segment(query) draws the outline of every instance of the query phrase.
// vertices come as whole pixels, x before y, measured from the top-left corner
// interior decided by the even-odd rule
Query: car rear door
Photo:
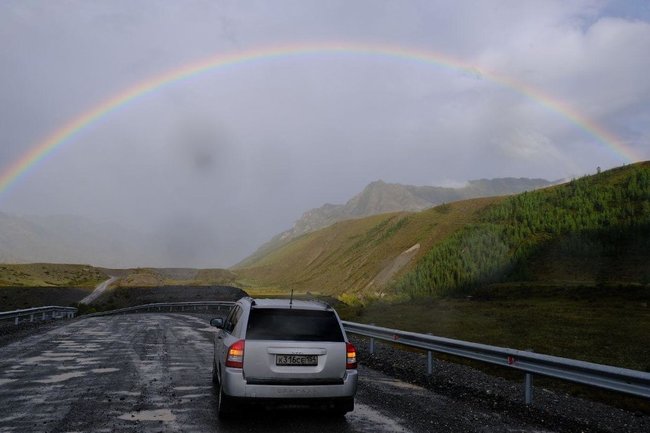
[[[244,375],[248,384],[279,384],[295,385],[338,384],[342,383],[346,370],[346,343],[336,315],[332,310],[319,310],[276,308],[253,308],[250,312],[246,334],[246,348],[244,358]]]

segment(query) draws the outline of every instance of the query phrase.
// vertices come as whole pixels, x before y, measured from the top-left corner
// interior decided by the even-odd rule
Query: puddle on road
[[[397,388],[409,390],[422,391],[426,391],[425,389],[417,385],[393,379],[386,379],[388,380],[380,379],[374,379],[374,383],[386,384]]]
[[[75,358],[69,354],[65,354],[65,356],[59,356],[55,357],[44,355],[27,358],[23,360],[22,364],[27,365],[32,365],[41,363],[56,362],[62,362],[73,361]]]
[[[102,350],[102,346],[98,344],[94,343],[82,343],[62,341],[59,345],[60,350],[65,351],[70,351],[86,353],[91,352]]]
[[[134,412],[127,413],[120,416],[117,418],[124,420],[137,422],[140,421],[155,421],[172,422],[176,420],[176,418],[172,412],[168,409],[161,409],[159,410],[149,410]]]
[[[80,358],[76,359],[77,363],[81,365],[88,365],[99,364],[104,359],[102,358]]]
[[[186,395],[182,395],[180,399],[179,400],[181,404],[186,404],[192,402],[196,400],[204,400],[213,396],[212,394],[188,394]]]
[[[102,374],[116,372],[121,370],[118,368],[98,368],[96,369],[92,369],[91,372],[97,374]]]
[[[133,396],[137,397],[141,395],[141,392],[120,391],[119,391],[116,391],[111,394],[118,395],[129,396]]]
[[[181,391],[179,392],[186,391],[196,391],[202,389],[210,389],[213,387],[211,386],[179,386],[172,388],[176,391]]]
[[[346,415],[347,420],[359,431],[376,433],[387,432],[385,433],[392,432],[407,433],[411,431],[407,429],[394,420],[388,417],[366,405],[356,402],[354,411]]]
[[[69,366],[59,366],[58,365],[57,370],[64,371],[73,370],[77,370],[84,369],[84,367],[82,366],[75,365],[71,365]]]
[[[81,332],[80,331],[79,335],[90,336],[102,337],[111,335],[111,332],[103,331],[95,331],[85,330]]]
[[[74,378],[85,376],[86,372],[72,372],[70,373],[65,373],[57,375],[51,376],[46,379],[33,381],[37,383],[49,384],[62,382]]]

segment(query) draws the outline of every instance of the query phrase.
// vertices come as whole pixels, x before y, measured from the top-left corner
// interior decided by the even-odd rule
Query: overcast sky
[[[234,264],[278,232],[288,228],[306,210],[328,202],[343,203],[373,180],[420,185],[458,185],[470,179],[502,177],[540,177],[552,180],[581,175],[650,156],[650,2],[643,0],[380,1],[376,0],[217,1],[213,0],[159,1],[3,0],[0,6],[0,173],[62,125],[129,87],[170,70],[219,54],[298,44],[337,42],[395,46],[443,55],[518,81],[564,104],[618,137],[630,152],[618,153],[559,113],[522,94],[478,74],[390,56],[330,53],[256,60],[177,82],[137,99],[87,127],[0,196],[0,212],[16,214],[76,214],[178,239],[185,245],[201,245],[201,253],[178,258],[178,265],[223,266]]]

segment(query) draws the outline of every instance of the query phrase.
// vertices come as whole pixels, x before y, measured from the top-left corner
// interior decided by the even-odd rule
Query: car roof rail
[[[240,299],[244,300],[248,300],[250,302],[251,306],[255,306],[256,305],[256,301],[250,296],[246,296]]]
[[[322,305],[327,309],[325,310],[331,310],[332,308],[332,306],[328,303],[319,299],[315,298],[314,298],[310,301],[313,302],[318,303]]]

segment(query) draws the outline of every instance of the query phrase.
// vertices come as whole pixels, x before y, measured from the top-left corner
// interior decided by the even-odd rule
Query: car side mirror
[[[215,318],[210,320],[210,325],[220,329],[223,329],[224,325],[224,319],[222,318]]]

